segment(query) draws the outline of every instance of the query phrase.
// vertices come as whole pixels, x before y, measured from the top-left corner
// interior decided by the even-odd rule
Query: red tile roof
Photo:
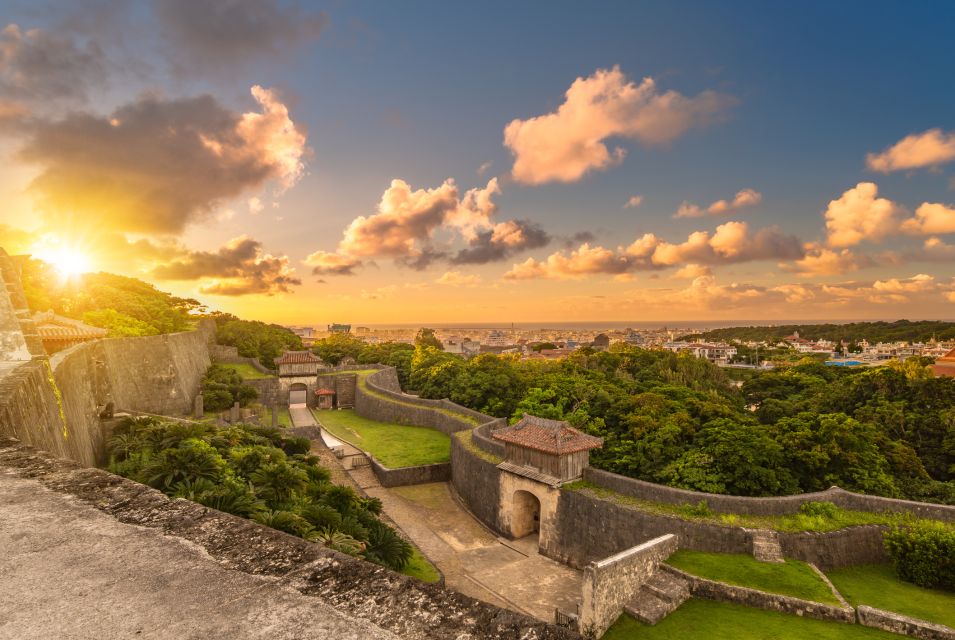
[[[287,364],[306,364],[315,363],[317,364],[322,362],[321,358],[309,351],[286,351],[281,357],[275,360],[276,365]]]
[[[330,395],[335,395],[336,392],[330,389],[326,388],[319,388],[313,393],[317,396]]]
[[[496,439],[531,449],[555,455],[568,454],[597,448],[603,445],[602,439],[584,433],[572,427],[565,421],[550,420],[525,414],[523,418],[516,424],[494,431],[491,435]]]
[[[60,316],[50,311],[33,314],[33,319],[37,333],[43,341],[80,341],[97,339],[106,337],[109,332],[105,329],[92,326],[77,320]]]

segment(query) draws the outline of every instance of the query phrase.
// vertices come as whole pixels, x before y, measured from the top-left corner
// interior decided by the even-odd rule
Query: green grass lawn
[[[677,552],[667,560],[668,564],[694,575],[731,584],[838,606],[840,603],[826,583],[804,562],[788,559],[782,564],[767,563],[756,561],[752,556],[741,554],[722,554],[682,550]]]
[[[245,363],[218,363],[221,367],[235,371],[245,379],[261,379],[273,377],[273,376],[263,373],[254,368],[251,364]]]
[[[834,570],[827,572],[829,578],[844,597],[853,605],[862,604],[949,626],[955,628],[955,593],[924,588],[899,580],[890,564],[883,565],[862,565]]]
[[[279,407],[278,412],[278,423],[280,427],[288,428],[293,426],[292,423],[288,408],[286,407]],[[268,415],[269,424],[271,424],[271,415]]]
[[[370,453],[384,465],[390,468],[396,468],[446,462],[450,460],[450,438],[442,432],[429,428],[400,425],[375,421],[359,416],[352,410],[336,410],[334,411],[316,411],[315,414],[321,425],[334,435],[339,437]]]
[[[436,582],[440,579],[440,575],[433,565],[424,556],[415,546],[413,555],[411,559],[401,572],[404,574],[416,578],[425,582],[432,583]]]
[[[824,621],[747,607],[730,603],[722,603],[692,598],[655,626],[645,625],[626,615],[622,616],[603,637],[603,640],[850,640],[900,640],[901,636],[854,624]]]

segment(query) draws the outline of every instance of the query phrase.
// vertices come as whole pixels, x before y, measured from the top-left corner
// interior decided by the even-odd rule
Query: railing
[[[555,626],[566,628],[576,631],[578,631],[578,625],[579,617],[578,613],[567,613],[555,607]],[[579,604],[577,608],[579,609]]]

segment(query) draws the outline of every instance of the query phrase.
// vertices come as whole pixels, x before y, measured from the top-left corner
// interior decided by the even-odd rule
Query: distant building
[[[328,332],[333,334],[337,333],[348,334],[351,332],[351,324],[342,324],[335,323],[327,325]]]
[[[609,336],[603,333],[596,335],[591,344],[591,345],[595,350],[602,351],[606,351],[609,347],[611,342]]]
[[[105,329],[92,326],[76,320],[57,315],[51,311],[35,313],[32,319],[46,352],[51,354],[83,342],[105,338],[109,332]]]
[[[936,359],[935,363],[931,367],[935,377],[955,377],[955,349],[952,349],[945,355]]]
[[[496,330],[490,330],[482,344],[491,347],[505,347],[510,346],[512,342],[503,331]]]

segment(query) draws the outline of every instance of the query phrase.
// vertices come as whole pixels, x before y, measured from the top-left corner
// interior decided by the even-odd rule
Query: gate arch
[[[304,383],[292,383],[289,388],[289,405],[307,405],[308,391],[307,385]]]

